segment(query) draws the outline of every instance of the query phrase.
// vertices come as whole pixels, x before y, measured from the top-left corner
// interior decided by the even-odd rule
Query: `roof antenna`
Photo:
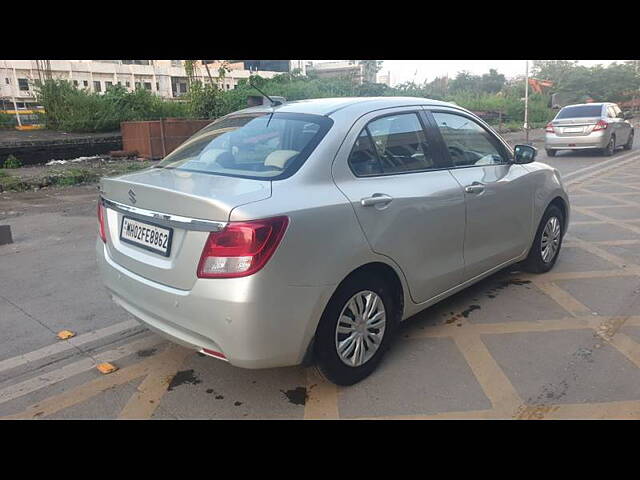
[[[251,82],[251,77],[249,77],[249,85],[253,88],[255,89],[271,102],[271,106],[274,107],[278,105],[281,105],[281,102],[273,100],[273,99],[261,90],[255,85]]]

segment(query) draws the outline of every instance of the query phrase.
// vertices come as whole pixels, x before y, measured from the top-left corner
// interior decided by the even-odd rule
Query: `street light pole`
[[[525,85],[525,106],[524,119],[525,139],[526,137],[525,143],[529,144],[529,136],[528,113],[528,77],[529,73],[528,64],[528,60],[526,60],[526,64]]]

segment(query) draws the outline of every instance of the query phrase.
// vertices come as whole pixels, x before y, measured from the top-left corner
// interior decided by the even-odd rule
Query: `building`
[[[375,73],[369,73],[361,62],[357,60],[347,60],[345,61],[332,61],[315,63],[306,67],[306,72],[319,78],[332,78],[345,77],[353,79],[354,83],[361,84],[365,82],[372,83],[376,83],[376,78]]]
[[[385,73],[382,72],[377,74],[377,83],[382,84],[384,84],[390,87],[392,86],[392,80],[391,73],[392,72],[388,71]]]
[[[146,89],[163,97],[177,99],[188,91],[187,75],[184,66],[184,60],[53,60],[47,61],[25,60],[0,60],[0,102],[6,103],[15,101],[20,109],[37,105],[35,82],[50,72],[51,78],[70,81],[78,88],[100,93],[105,92],[110,86],[120,85],[130,91],[140,88]],[[219,69],[223,65],[220,60],[197,61],[194,74],[196,78],[206,83],[212,80],[218,83],[220,87],[227,90],[235,88],[240,80],[256,74],[269,79],[281,71],[277,70],[265,70],[266,66],[282,68],[283,61],[262,61],[250,70],[245,67],[246,61],[225,61],[224,65],[229,69],[223,78],[219,78]],[[284,61],[291,65],[294,61]],[[277,64],[263,62],[281,62]]]
[[[318,78],[334,78],[345,77],[352,78],[355,83],[362,84],[364,80],[364,67],[355,60],[350,60],[346,61],[338,61],[314,63],[314,64],[306,67],[306,73],[312,75]]]

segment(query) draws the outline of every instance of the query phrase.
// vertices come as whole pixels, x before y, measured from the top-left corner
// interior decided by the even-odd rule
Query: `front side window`
[[[508,163],[504,154],[496,144],[496,140],[492,138],[490,133],[472,119],[458,114],[439,112],[433,112],[433,116],[441,133],[454,167],[478,166]]]
[[[428,142],[418,116],[413,113],[381,117],[370,122],[360,134],[349,157],[349,164],[355,175],[360,176],[416,172],[423,171],[436,168],[431,147]]]
[[[262,113],[257,115],[233,115],[220,119],[193,136],[158,164],[158,168],[170,168],[197,172],[258,179],[279,179],[292,175],[305,161],[329,129],[333,122],[327,117],[315,115],[279,113]]]

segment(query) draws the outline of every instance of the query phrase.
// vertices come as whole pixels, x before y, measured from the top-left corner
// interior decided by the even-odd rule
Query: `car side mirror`
[[[632,119],[633,117],[633,113],[628,111],[623,113],[623,117],[625,120]]]
[[[534,161],[537,154],[537,150],[534,146],[520,144],[515,146],[514,151],[514,163],[519,164],[525,164],[530,163]]]

